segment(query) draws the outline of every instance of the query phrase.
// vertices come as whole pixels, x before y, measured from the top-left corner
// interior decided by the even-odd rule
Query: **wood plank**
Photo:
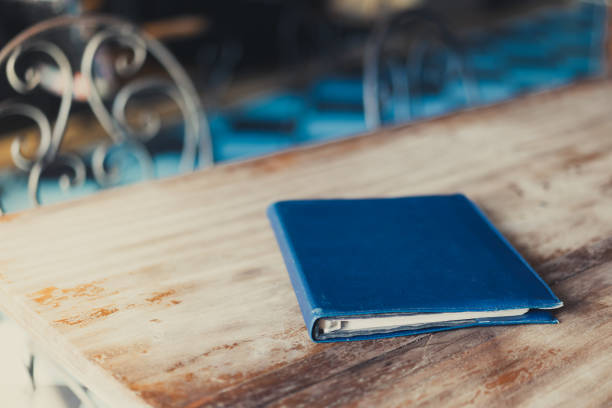
[[[0,306],[25,326],[46,350],[112,406],[195,407],[226,405],[327,405],[400,406],[412,402],[425,406],[479,405],[572,406],[577,395],[587,406],[607,406],[612,400],[610,377],[611,241],[588,246],[612,236],[612,175],[612,81],[587,83],[554,92],[526,97],[500,106],[466,112],[322,146],[299,149],[261,159],[227,165],[181,177],[112,190],[79,201],[36,209],[0,218]],[[293,198],[393,196],[458,192],[469,194],[553,287],[567,306],[558,313],[561,325],[486,328],[391,339],[338,344],[313,344],[308,338],[283,262],[265,215],[266,205],[276,200]]]

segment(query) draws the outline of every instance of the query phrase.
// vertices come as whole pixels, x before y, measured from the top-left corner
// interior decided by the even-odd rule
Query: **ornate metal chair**
[[[89,16],[85,17],[59,17],[36,24],[17,36],[0,50],[0,68],[6,72],[6,90],[14,95],[0,99],[0,123],[9,124],[17,120],[34,123],[38,136],[37,148],[29,154],[24,152],[23,137],[14,138],[10,148],[11,157],[15,167],[28,175],[28,195],[35,205],[40,204],[39,183],[43,174],[58,176],[61,189],[82,185],[87,179],[100,187],[116,186],[121,180],[121,165],[127,158],[138,163],[142,178],[153,177],[153,159],[147,145],[162,133],[162,124],[170,111],[178,111],[182,117],[182,145],[178,167],[181,172],[212,165],[212,150],[207,120],[201,108],[199,97],[188,75],[165,46],[127,21],[107,16]],[[103,138],[94,138],[93,143],[75,143],[77,152],[68,152],[63,145],[70,114],[75,110],[89,110],[102,130]],[[55,109],[39,105],[50,98]],[[91,139],[90,135],[82,135],[84,140]]]
[[[412,116],[415,86],[423,87],[426,78],[431,72],[432,66],[426,66],[431,57],[443,56],[442,66],[437,66],[439,78],[445,78],[455,69],[461,79],[465,102],[469,106],[475,102],[477,89],[465,59],[459,42],[443,21],[434,14],[420,10],[408,10],[387,17],[379,21],[373,30],[366,45],[364,56],[363,99],[366,124],[370,129],[379,128],[384,121],[410,120]],[[390,120],[384,116],[391,109],[402,112]]]

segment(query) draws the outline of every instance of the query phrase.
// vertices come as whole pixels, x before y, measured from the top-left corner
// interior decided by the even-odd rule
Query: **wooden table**
[[[230,406],[434,406],[611,406],[612,398],[612,82],[600,81],[521,99],[503,105],[463,113],[312,148],[306,148],[161,181],[151,182],[105,192],[79,201],[32,210],[0,218],[0,306],[27,329],[44,349],[114,408],[126,406],[181,407]],[[467,329],[391,339],[331,344],[313,344],[308,338],[283,262],[265,215],[267,204],[280,199],[326,197],[378,197],[463,192],[476,201],[566,304],[556,314],[561,324]]]

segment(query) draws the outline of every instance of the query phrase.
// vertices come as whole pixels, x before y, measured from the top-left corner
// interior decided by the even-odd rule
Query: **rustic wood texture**
[[[79,201],[36,209],[0,218],[0,307],[22,323],[51,355],[113,407],[140,406],[192,408],[210,406],[408,406],[611,406],[612,394],[612,172],[612,82],[601,81],[528,97],[498,106],[458,114],[330,144],[301,149],[180,177],[108,191]],[[264,211],[273,200],[324,197],[378,197],[457,192],[462,191],[476,201],[567,305],[556,313],[562,324],[468,329],[401,338],[333,344],[314,344],[309,340],[283,262]]]

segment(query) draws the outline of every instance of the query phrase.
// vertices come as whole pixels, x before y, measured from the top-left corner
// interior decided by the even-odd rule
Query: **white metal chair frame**
[[[184,122],[184,131],[180,164],[180,171],[193,170],[198,162],[200,167],[212,165],[211,141],[207,120],[202,110],[199,97],[188,75],[166,47],[127,21],[109,16],[102,15],[80,17],[62,16],[39,23],[22,32],[0,50],[0,68],[4,67],[8,84],[17,95],[24,97],[35,89],[42,89],[40,65],[31,61],[42,56],[53,64],[62,85],[58,91],[59,105],[56,117],[52,120],[32,101],[22,102],[20,98],[0,101],[0,119],[10,116],[23,116],[35,124],[39,135],[38,145],[33,157],[25,157],[21,150],[22,138],[16,138],[11,144],[11,157],[16,167],[28,174],[28,193],[35,206],[39,204],[39,183],[42,173],[49,167],[58,165],[64,169],[58,178],[62,189],[83,184],[87,173],[84,160],[77,155],[60,151],[75,94],[75,72],[79,72],[84,85],[88,105],[108,137],[94,148],[91,160],[91,171],[96,182],[103,187],[114,185],[120,178],[118,166],[112,166],[114,155],[131,154],[139,161],[144,178],[152,177],[152,158],[145,146],[146,142],[157,136],[161,129],[161,119],[158,113],[149,111],[141,117],[137,126],[128,122],[126,111],[129,103],[137,96],[153,94],[162,95],[174,102],[181,112]],[[113,45],[125,51],[113,57],[112,71],[121,84],[110,97],[102,94],[98,87],[99,79],[96,68],[96,59],[102,48]],[[72,55],[75,50],[68,52],[50,38],[61,30],[88,35],[78,66],[73,67],[67,55]],[[137,75],[150,56],[163,68],[168,77]],[[17,66],[29,65],[19,73]],[[31,55],[29,59],[23,57],[27,54]]]

